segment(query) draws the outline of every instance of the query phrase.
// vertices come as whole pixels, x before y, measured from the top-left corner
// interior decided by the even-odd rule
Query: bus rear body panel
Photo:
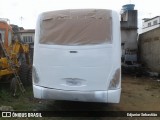
[[[34,49],[33,72],[33,90],[35,98],[46,99],[63,100],[97,102],[102,102],[117,103],[120,101],[121,87],[121,80],[120,43],[120,28],[119,24],[118,15],[114,11],[110,11],[112,19],[104,18],[106,21],[109,20],[113,23],[111,25],[108,21],[110,27],[107,26],[101,29],[106,31],[103,33],[101,33],[99,37],[95,38],[88,36],[96,31],[92,27],[95,24],[102,25],[98,22],[101,18],[98,12],[95,14],[99,17],[97,21],[97,17],[90,21],[93,25],[91,26],[87,18],[87,23],[82,21],[86,21],[86,17],[80,19],[83,29],[76,28],[75,32],[78,32],[73,35],[74,30],[68,35],[63,31],[57,35],[57,31],[64,27],[57,27],[57,21],[64,25],[66,25],[71,28],[66,30],[68,32],[73,26],[69,21],[68,23],[68,18],[62,20],[62,18],[58,18],[56,19],[54,13],[52,16],[55,20],[50,20],[48,22],[48,17],[51,18],[51,14],[49,17],[45,13],[40,16],[37,25],[36,32]],[[71,13],[75,13],[71,15],[76,22],[77,22],[74,26],[78,23],[77,20],[79,18],[74,18],[77,11],[72,10]],[[50,30],[50,33],[43,33],[43,28],[46,30]],[[55,24],[53,28],[49,25],[51,21]],[[95,39],[101,39],[102,43],[98,43]],[[78,14],[82,16],[85,9],[82,13],[78,11]],[[107,42],[103,42],[103,37],[105,37]],[[88,24],[87,29],[85,25],[83,28],[83,24]],[[93,14],[94,10],[88,11]],[[45,23],[47,18],[47,23],[43,24],[44,21]],[[52,36],[51,39],[47,36]],[[99,35],[97,30],[96,34]],[[78,36],[77,40],[75,36]],[[84,41],[86,38],[88,41]],[[69,40],[69,44],[65,44],[68,42]],[[85,15],[88,17],[89,14]],[[53,33],[51,35],[51,30]],[[78,31],[83,31],[81,33]],[[56,39],[54,42],[54,37]],[[67,22],[68,24],[63,23]],[[110,34],[106,33],[109,32]],[[65,35],[66,37],[62,36]],[[77,34],[81,35],[79,36]],[[91,40],[94,39],[94,41]],[[61,42],[58,41],[61,40]]]

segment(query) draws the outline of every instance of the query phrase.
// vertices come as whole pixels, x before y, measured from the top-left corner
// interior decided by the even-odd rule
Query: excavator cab
[[[13,36],[12,32],[13,34],[12,27],[4,20],[0,20],[0,30],[2,41],[3,42],[5,47],[6,47],[7,50],[8,48],[11,44],[12,40],[12,34]]]

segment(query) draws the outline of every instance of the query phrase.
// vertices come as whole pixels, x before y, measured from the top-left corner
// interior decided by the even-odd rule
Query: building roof
[[[24,28],[23,27],[19,27],[20,30],[24,30]]]
[[[152,18],[145,18],[141,19],[145,21],[143,22],[147,22],[158,17],[160,17],[160,16],[156,16]]]
[[[20,30],[19,33],[35,33],[35,29],[23,29],[25,30]]]

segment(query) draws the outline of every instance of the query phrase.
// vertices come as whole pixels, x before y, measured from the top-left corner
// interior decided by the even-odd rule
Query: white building
[[[155,16],[157,17],[149,18],[144,18],[143,21],[142,33],[149,31],[156,28],[160,27],[160,16]]]
[[[21,30],[18,32],[20,36],[22,42],[27,43],[34,43],[35,30],[33,29],[24,29],[26,30]]]

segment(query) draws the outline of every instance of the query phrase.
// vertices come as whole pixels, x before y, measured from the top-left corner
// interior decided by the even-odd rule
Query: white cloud
[[[111,9],[115,10],[120,13],[120,11],[123,5],[131,2],[131,3],[135,4],[135,9],[139,10],[138,11],[139,23],[140,23],[142,18],[151,16],[153,17],[159,15],[160,11],[159,7],[158,0],[4,0],[0,0],[1,5],[0,10],[0,17],[7,18],[9,18],[12,24],[16,24],[25,28],[35,28],[36,21],[38,14],[45,11],[49,11],[63,9],[70,9],[89,8],[96,8]],[[20,19],[21,15],[24,19],[22,21],[22,25]]]

